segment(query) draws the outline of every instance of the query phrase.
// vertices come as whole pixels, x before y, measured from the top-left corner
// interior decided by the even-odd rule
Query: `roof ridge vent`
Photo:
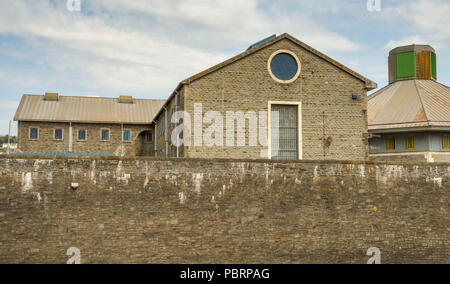
[[[45,93],[44,98],[44,100],[49,101],[58,101],[59,99],[59,94],[57,93]]]
[[[119,103],[133,103],[133,97],[131,96],[125,95],[121,95],[119,98]]]
[[[274,34],[262,40],[257,42],[257,43],[252,44],[247,50],[249,50],[265,43],[275,38],[276,38],[276,34]]]

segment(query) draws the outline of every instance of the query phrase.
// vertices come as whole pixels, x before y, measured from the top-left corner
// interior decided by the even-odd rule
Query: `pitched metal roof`
[[[133,99],[133,103],[119,103],[119,98],[85,97],[81,97],[59,96],[58,101],[44,100],[44,96],[40,95],[23,95],[23,96],[15,115],[14,120],[19,121],[41,121],[64,122],[108,123],[145,124],[152,124],[154,117],[164,103],[164,100],[139,99]]]
[[[433,80],[412,80],[398,81],[389,85],[368,97],[368,118],[369,130],[380,130],[406,128],[431,127],[450,127],[450,88]]]

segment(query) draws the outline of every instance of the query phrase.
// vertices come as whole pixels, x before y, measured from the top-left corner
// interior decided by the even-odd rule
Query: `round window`
[[[296,80],[300,74],[300,63],[297,57],[293,52],[286,50],[280,50],[272,54],[268,62],[268,69],[270,74],[275,81],[282,83],[290,83]]]

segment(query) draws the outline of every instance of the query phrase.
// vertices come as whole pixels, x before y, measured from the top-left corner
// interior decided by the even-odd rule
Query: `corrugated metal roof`
[[[58,101],[52,101],[44,100],[44,96],[40,95],[23,95],[23,96],[15,115],[14,120],[25,121],[44,121],[100,123],[116,123],[139,124],[149,124],[153,121],[154,117],[164,103],[164,100],[139,99],[133,99],[133,103],[119,103],[119,98],[83,97],[78,97],[60,96]]]
[[[369,97],[368,106],[368,114],[369,130],[392,129],[399,128],[422,127],[429,127],[436,126],[443,127],[450,126],[450,88],[432,80],[406,80],[393,83],[375,93]]]

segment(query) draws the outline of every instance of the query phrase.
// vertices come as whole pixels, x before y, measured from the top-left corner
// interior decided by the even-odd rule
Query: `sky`
[[[368,9],[367,0],[245,0],[23,0],[0,0],[1,7],[0,12],[0,134],[8,134],[8,121],[12,120],[22,94],[42,94],[55,91],[64,96],[90,96],[117,97],[122,94],[141,98],[166,99],[182,80],[244,51],[252,44],[273,34],[288,33],[377,83],[380,88],[388,84],[387,58],[390,49],[398,46],[412,44],[428,44],[436,48],[438,82],[450,86],[450,23],[447,18],[450,13],[450,0],[369,0],[381,2],[380,9]],[[80,10],[77,9],[76,1],[80,1]]]

